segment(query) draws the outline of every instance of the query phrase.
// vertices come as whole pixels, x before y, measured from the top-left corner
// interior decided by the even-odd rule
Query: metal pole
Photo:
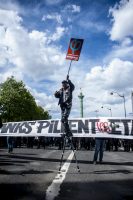
[[[78,96],[80,100],[80,115],[82,119],[83,117],[83,101],[84,95],[82,93],[82,91],[81,91],[79,96]]]
[[[69,77],[70,68],[71,70],[71,65],[73,60],[71,60],[68,71],[68,75]]]
[[[113,95],[113,93],[116,93],[118,96],[123,98],[124,105],[124,109],[125,119],[126,117],[126,111],[125,98],[124,94],[122,95],[121,95],[118,93],[114,91],[109,94]]]

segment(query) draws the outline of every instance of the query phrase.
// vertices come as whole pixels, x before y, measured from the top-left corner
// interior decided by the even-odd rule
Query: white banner
[[[106,118],[102,117],[100,118],[78,118],[70,119],[69,121],[69,125],[74,137],[94,137],[111,138],[132,139],[133,139],[133,118],[126,118],[128,119],[122,118]],[[42,120],[32,121],[14,122],[4,123],[3,126],[0,131],[0,136],[1,136],[30,137],[30,136],[34,137],[38,136],[55,137],[60,137],[63,132],[63,127],[59,119],[54,119],[56,120]]]

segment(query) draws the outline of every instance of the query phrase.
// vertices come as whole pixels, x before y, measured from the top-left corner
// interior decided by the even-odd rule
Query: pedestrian
[[[61,111],[61,121],[63,125],[65,134],[69,137],[72,136],[71,130],[70,130],[68,122],[68,117],[69,117],[72,105],[72,92],[74,91],[75,87],[73,83],[69,80],[69,76],[67,74],[67,80],[62,81],[62,88],[58,91],[56,91],[54,95],[55,95],[56,98],[60,98],[59,99],[58,105],[60,105]]]
[[[12,153],[13,152],[14,138],[10,136],[8,136],[7,139],[7,141],[8,153]]]
[[[93,161],[94,164],[97,164],[98,155],[99,157],[99,163],[102,163],[103,159],[103,155],[105,144],[105,139],[103,138],[95,138],[95,149]]]
[[[0,127],[1,129],[3,125],[1,115],[0,118]]]

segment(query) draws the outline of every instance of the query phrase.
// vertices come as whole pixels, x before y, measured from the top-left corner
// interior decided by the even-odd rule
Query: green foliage
[[[37,106],[37,105],[34,98],[30,93],[25,87],[24,83],[21,81],[16,81],[13,76],[12,77],[7,79],[5,82],[0,84],[0,106],[1,116],[3,120],[3,122],[16,121],[36,120],[43,119],[49,119],[50,117],[48,113],[48,111],[44,111],[44,110],[41,106]]]

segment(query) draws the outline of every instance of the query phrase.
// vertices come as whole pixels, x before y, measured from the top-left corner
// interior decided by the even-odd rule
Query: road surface
[[[63,163],[61,173],[58,172],[58,168],[59,169],[62,151],[54,147],[52,147],[45,149],[15,148],[13,153],[9,154],[6,149],[0,149],[0,195],[3,196],[3,199],[10,200],[53,200],[51,199],[60,200],[120,200],[133,200],[133,152],[125,152],[121,151],[117,152],[104,152],[104,160],[102,164],[95,165],[92,163],[94,151],[78,150],[76,153],[76,155],[81,172],[79,173],[73,156],[73,152],[68,148],[65,150]]]

